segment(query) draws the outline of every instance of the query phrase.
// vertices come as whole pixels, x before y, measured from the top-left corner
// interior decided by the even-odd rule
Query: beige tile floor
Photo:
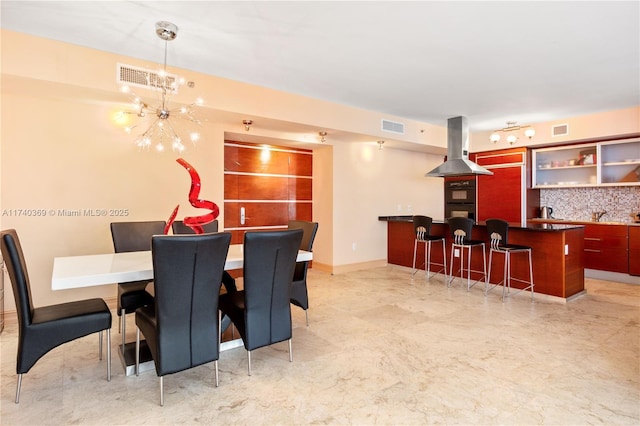
[[[465,424],[640,425],[640,286],[592,280],[587,281],[587,294],[565,304],[540,298],[532,304],[528,295],[520,294],[502,303],[497,291],[485,297],[480,287],[469,292],[458,282],[448,289],[439,277],[425,283],[422,275],[413,282],[407,269],[387,267],[333,276],[314,270],[310,271],[311,323],[307,329],[302,311],[294,307],[294,363],[288,361],[286,342],[253,352],[253,376],[247,375],[245,350],[240,348],[221,353],[219,388],[214,385],[212,364],[165,377],[165,407],[159,407],[158,379],[153,371],[126,378],[114,351],[112,381],[107,383],[105,362],[97,359],[97,336],[89,336],[51,351],[24,377],[20,405],[13,402],[16,381],[15,364],[17,332],[14,324],[1,333],[1,425],[88,424],[432,424]],[[113,348],[120,338],[114,325]],[[130,339],[134,337],[133,320],[129,320]]]

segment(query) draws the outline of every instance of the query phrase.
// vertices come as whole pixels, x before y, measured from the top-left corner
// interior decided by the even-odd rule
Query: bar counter
[[[532,248],[534,292],[566,299],[584,291],[584,225],[530,223],[525,227],[510,224],[508,237],[510,243],[526,245]],[[388,241],[387,260],[390,264],[412,267],[415,235],[413,228],[412,216],[379,216],[378,220],[387,222]],[[528,269],[525,255],[512,255],[512,277],[527,279]],[[446,221],[434,220],[431,231],[431,235],[444,235],[447,243],[447,265],[449,269],[451,239]],[[489,240],[484,223],[476,223],[473,228],[472,238],[486,241],[487,263],[489,256]],[[502,278],[503,266],[503,255],[495,255],[493,261],[491,283],[499,282]],[[482,270],[482,259],[481,250],[473,249],[472,270]],[[424,244],[419,244],[416,263],[424,268]],[[437,247],[432,252],[432,261],[442,264],[442,253]],[[518,283],[512,281],[512,287],[516,287]],[[471,278],[479,278],[473,274]],[[454,271],[458,269],[455,263]]]

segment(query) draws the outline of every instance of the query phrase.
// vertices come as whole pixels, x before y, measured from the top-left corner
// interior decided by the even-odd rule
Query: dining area
[[[118,282],[117,313],[121,341],[115,348],[119,355],[125,377],[155,369],[160,383],[160,406],[164,405],[164,377],[207,364],[214,364],[215,387],[219,385],[218,364],[220,352],[244,346],[247,354],[248,374],[252,375],[250,351],[282,342],[288,342],[289,362],[293,362],[291,304],[301,305],[298,297],[292,297],[292,285],[303,285],[306,297],[306,272],[312,257],[312,246],[318,226],[317,222],[290,221],[286,229],[245,232],[243,244],[231,244],[231,232],[218,232],[216,225],[207,232],[199,226],[184,226],[183,222],[173,223],[173,234],[166,234],[170,226],[154,227],[159,222],[111,222],[114,253],[58,257],[54,259],[51,286],[52,290],[73,290]],[[32,375],[27,373],[51,352],[98,333],[98,361],[106,367],[106,381],[111,382],[112,316],[110,308],[102,298],[84,299],[38,307],[33,300],[26,259],[16,229],[0,231],[2,254],[16,301],[18,334],[15,403],[19,404],[23,377],[28,384]],[[127,334],[127,322],[134,324],[135,338],[131,341],[131,332]],[[226,271],[234,271],[242,286],[236,288],[236,280]],[[106,358],[102,355],[106,345]]]

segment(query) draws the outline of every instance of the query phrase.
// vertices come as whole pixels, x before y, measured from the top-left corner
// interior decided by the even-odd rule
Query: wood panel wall
[[[313,159],[311,150],[293,149],[288,147],[246,143],[227,140],[225,144],[224,230],[232,232],[232,243],[242,243],[245,231],[276,229],[286,229],[288,220],[312,220],[312,207],[313,195],[312,191]],[[241,223],[241,208],[245,208],[245,222]]]

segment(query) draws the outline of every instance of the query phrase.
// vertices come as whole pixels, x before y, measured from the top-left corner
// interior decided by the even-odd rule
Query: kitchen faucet
[[[598,212],[592,212],[592,221],[595,222],[599,222],[602,216],[606,214],[608,212],[604,211],[600,211]]]

